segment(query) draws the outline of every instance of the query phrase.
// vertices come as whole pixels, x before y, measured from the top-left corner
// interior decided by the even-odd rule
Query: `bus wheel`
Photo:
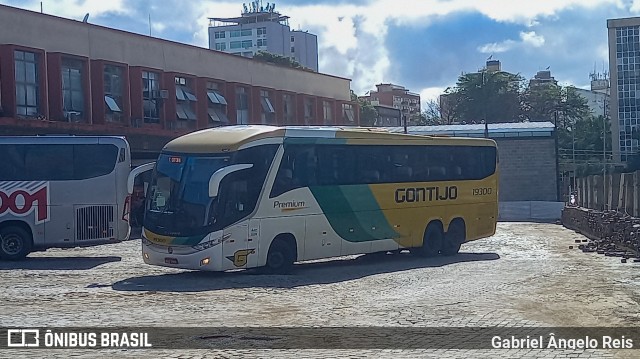
[[[455,255],[460,251],[461,245],[465,240],[466,235],[464,222],[457,220],[450,224],[449,229],[446,233],[444,242],[441,250],[441,254],[445,256],[450,256]]]
[[[433,223],[428,225],[425,231],[423,238],[423,242],[422,246],[418,248],[415,251],[418,256],[425,257],[432,257],[438,255],[442,247],[444,240],[442,231],[438,225]]]
[[[271,245],[267,254],[266,269],[269,274],[288,274],[292,269],[295,259],[295,255],[292,248],[285,241],[276,239]]]
[[[9,226],[0,230],[0,258],[7,260],[22,260],[31,252],[32,246],[32,241],[31,234],[24,229],[17,226]]]

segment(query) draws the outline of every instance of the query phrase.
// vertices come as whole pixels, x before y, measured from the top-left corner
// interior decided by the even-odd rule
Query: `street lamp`
[[[567,130],[571,132],[572,136],[572,149],[573,175],[570,186],[570,196],[572,191],[575,187],[575,180],[577,176],[577,170],[575,152],[575,133],[574,135],[575,128],[569,127],[567,127]]]
[[[606,194],[607,170],[607,165],[606,142],[606,135],[607,137],[606,130],[607,119],[606,108],[606,95],[604,95],[602,100],[603,118],[603,209],[608,209],[608,202],[606,198]]]

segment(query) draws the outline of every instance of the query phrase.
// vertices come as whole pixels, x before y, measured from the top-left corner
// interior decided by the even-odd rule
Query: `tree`
[[[441,116],[440,104],[434,100],[430,100],[426,102],[426,107],[421,114],[417,116],[416,120],[416,124],[424,126],[425,125],[442,125],[444,122]]]
[[[286,66],[294,68],[305,69],[301,64],[291,58],[276,54],[260,50],[253,57],[254,60],[271,63],[282,66]]]
[[[376,109],[372,106],[370,102],[364,99],[358,97],[352,89],[351,92],[351,99],[353,102],[357,102],[360,108],[360,126],[374,126],[375,122],[378,117],[378,113]]]
[[[586,118],[590,116],[590,111],[586,99],[579,94],[574,86],[564,87],[553,84],[538,85],[529,86],[522,95],[523,115],[523,119],[531,122],[542,121],[546,121],[553,122],[558,128],[565,128],[575,122]]]
[[[504,122],[515,122],[520,116],[520,91],[524,79],[520,76],[501,71],[491,72],[484,70],[480,72],[464,74],[459,77],[456,86],[448,95],[455,99],[455,104],[452,108],[454,118],[470,123],[475,121],[480,122],[484,120],[489,123]]]
[[[594,116],[590,115],[583,118],[576,119],[570,126],[563,127],[559,126],[557,129],[559,159],[563,168],[576,166],[576,173],[578,177],[594,174],[601,174],[603,169],[604,152],[603,133],[603,129],[606,130],[606,151],[610,153],[612,147],[611,140],[610,121],[602,116]],[[575,153],[575,164],[574,161],[574,151]]]

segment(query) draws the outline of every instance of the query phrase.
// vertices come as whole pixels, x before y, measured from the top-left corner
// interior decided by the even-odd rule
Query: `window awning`
[[[261,99],[262,109],[263,107],[263,112],[268,113],[275,113],[275,111],[268,97],[262,97]]]
[[[182,101],[197,101],[196,97],[191,91],[188,87],[181,85],[177,85],[176,88],[176,99]]]
[[[177,104],[176,109],[176,114],[178,119],[185,120],[196,120],[197,118],[196,114],[195,113],[189,105],[185,104]]]
[[[211,90],[207,92],[208,97],[211,103],[216,104],[227,105],[227,102],[223,95],[216,91]]]
[[[354,122],[354,114],[353,109],[345,109],[344,111],[345,115],[347,118],[349,122]]]
[[[110,111],[115,112],[122,112],[115,100],[115,99],[108,95],[105,95],[104,98],[106,104]]]
[[[230,122],[229,121],[225,113],[219,109],[215,108],[209,108],[208,111],[209,118],[214,122],[226,123]]]

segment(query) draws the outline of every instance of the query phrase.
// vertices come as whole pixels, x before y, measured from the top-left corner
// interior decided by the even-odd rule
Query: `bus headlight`
[[[192,247],[193,248],[196,250],[201,251],[210,248],[219,244],[222,242],[222,238],[217,238],[212,240],[198,244]]]

